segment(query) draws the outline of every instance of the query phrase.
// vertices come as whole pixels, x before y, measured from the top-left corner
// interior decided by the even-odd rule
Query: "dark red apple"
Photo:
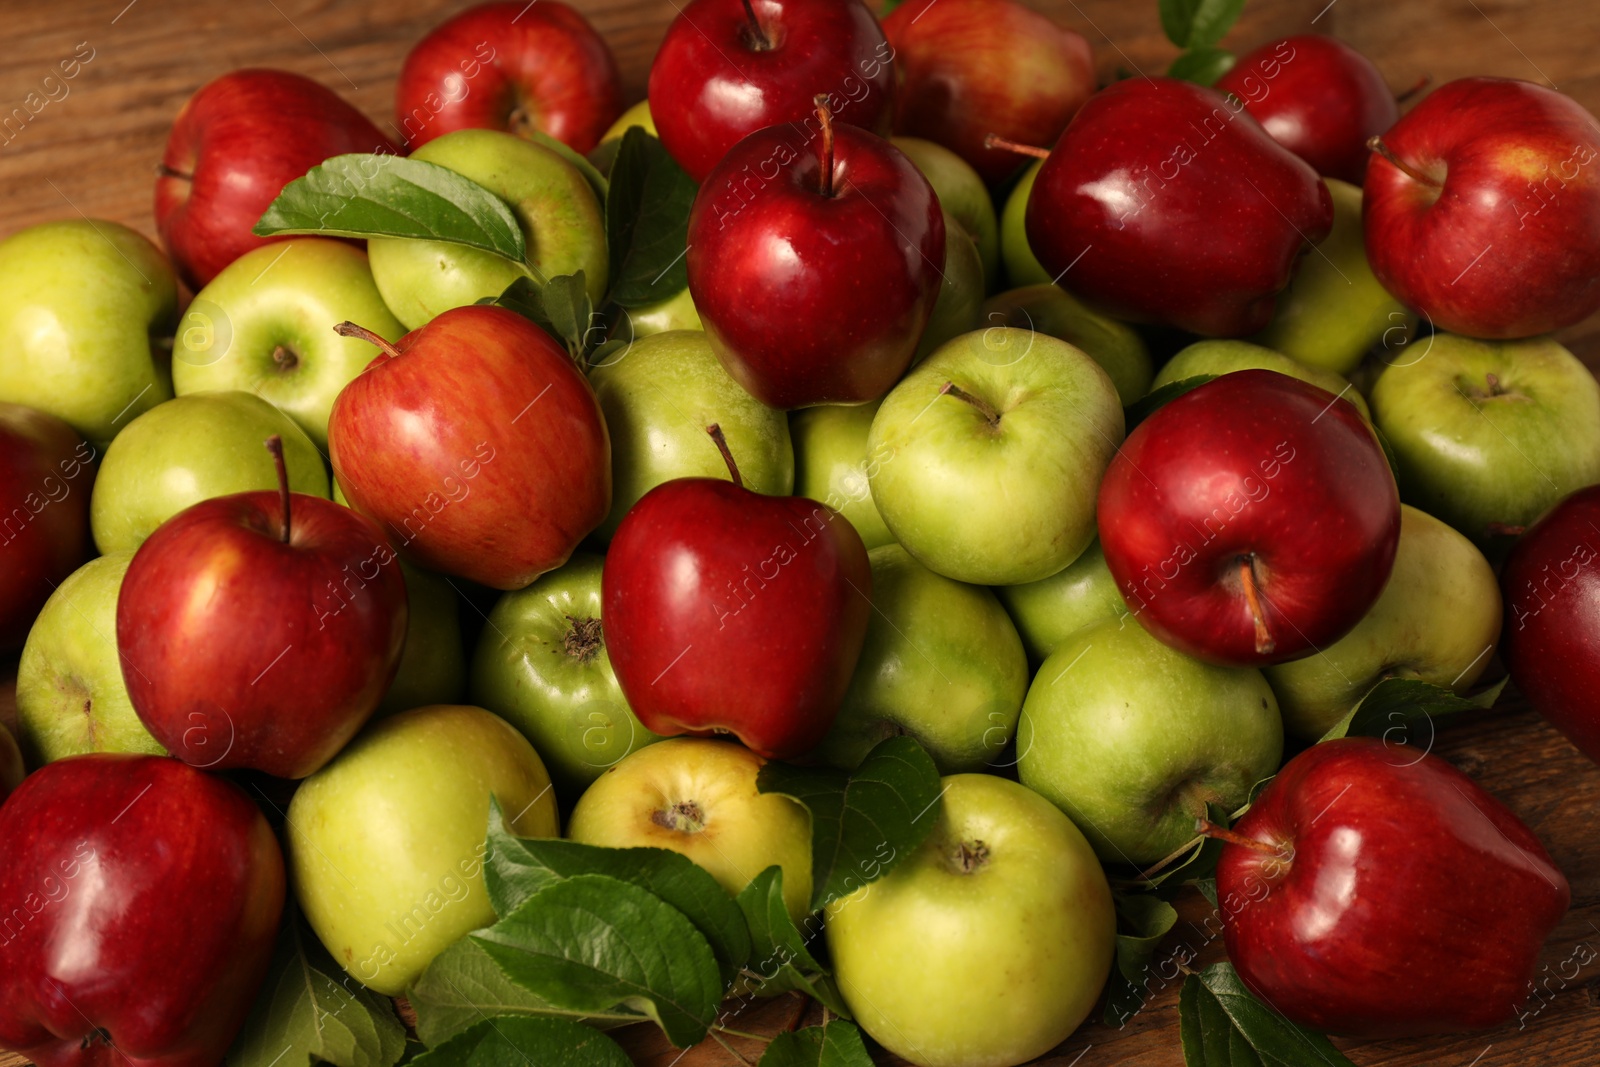
[[[1483,338],[1518,338],[1549,332],[1580,321],[1600,307],[1600,123],[1578,103],[1559,92],[1520,80],[1477,77],[1450,82],[1428,96],[1378,140],[1369,162],[1363,204],[1366,249],[1374,274],[1391,294],[1426,316],[1437,329]]]
[[[690,215],[687,261],[689,289],[711,345],[731,376],[756,398],[771,407],[791,408],[823,403],[861,403],[881,398],[907,370],[942,285],[945,235],[942,210],[932,187],[913,163],[885,139],[848,125],[833,125],[824,108],[820,122],[774,126],[751,135],[734,147],[701,186]]]
[[[382,352],[337,396],[328,425],[331,462],[351,507],[380,523],[402,555],[421,566],[505,590],[521,588],[565,562],[577,544],[607,516],[611,498],[610,442],[595,394],[568,354],[544,331],[516,313],[499,307],[474,305],[447,310],[394,344],[348,323],[337,329],[378,344]]]
[[[1001,182],[1028,161],[1012,152],[986,146],[985,137],[992,134],[1027,145],[1053,145],[1074,114],[1096,89],[1091,47],[1081,35],[1012,0],[911,0],[896,7],[883,23],[900,76],[896,105],[895,132],[936,141],[960,155],[990,184]]]
[[[860,654],[871,609],[871,573],[866,549],[852,525],[833,509],[803,497],[769,497],[744,488],[718,428],[709,428],[734,479],[679,478],[651,489],[625,516],[607,552],[601,584],[608,655],[627,702],[647,729],[663,735],[729,733],[763,756],[784,760],[815,748],[831,727]]]
[[[1215,83],[1218,90],[1234,94],[1271,137],[1312,166],[1320,174],[1361,185],[1367,168],[1368,139],[1389,129],[1399,117],[1398,101],[1375,66],[1360,52],[1332,36],[1306,34],[1271,42],[1245,55]]]
[[[19,405],[0,402],[0,651],[20,649],[40,609],[54,588],[92,555],[88,504],[95,472],[96,451],[60,418]]]
[[[211,768],[249,768],[287,779],[302,779],[330,761],[369,718],[394,677],[408,624],[406,588],[395,553],[371,521],[329,500],[290,492],[278,444],[280,492],[249,492],[204,500],[164,522],[138,549],[123,580],[117,603],[117,638],[128,695],[143,724],[166,749],[190,764]]]
[[[275,837],[258,809],[236,786],[169,758],[94,753],[56,761],[35,772],[0,808],[0,953],[0,1046],[20,1052],[42,1067],[216,1067],[242,1025],[268,968],[285,893],[283,860]]]
[[[1079,111],[1037,174],[1025,214],[1028,244],[1058,284],[1119,317],[1215,336],[1243,336],[1265,327],[1301,253],[1330,233],[1333,201],[1313,168],[1273,140],[1234,98],[1194,84],[1165,78],[1128,78],[1097,93]]]
[[[581,13],[559,0],[544,0],[536,4],[513,0],[480,4],[461,12],[435,28],[408,53],[396,86],[397,124],[406,143],[413,149],[445,133],[467,128],[489,128],[526,136],[532,130],[552,136],[582,154],[590,151],[622,110],[621,80],[609,46]]]
[[[1465,775],[1437,757],[1372,738],[1347,738],[1316,745],[1289,762],[1234,827],[1237,843],[1224,843],[1216,875],[1228,955],[1246,986],[1291,1021],[1321,1031],[1374,1039],[1488,1029],[1510,1021],[1530,992],[1540,949],[1570,904],[1569,884],[1534,835],[1514,814]]]
[[[1203,660],[1230,666],[1258,666],[1297,658],[1334,642],[1361,620],[1383,590],[1392,569],[1400,532],[1399,496],[1390,468],[1372,431],[1349,401],[1275,371],[1249,370],[1224,375],[1160,407],[1131,433],[1108,467],[1098,498],[1098,527],[1107,564],[1137,621],[1158,639]]]
[[[198,290],[237,257],[274,239],[256,236],[250,231],[286,184],[332,156],[351,153],[398,153],[397,147],[362,114],[327,87],[295,73],[265,69],[244,69],[227,73],[200,88],[180,110],[168,139],[155,189],[154,214],[164,246],[185,283]]]
[[[860,0],[696,0],[682,8],[668,29],[653,62],[649,79],[650,111],[664,146],[697,182],[705,182],[712,169],[736,143],[756,131],[779,124],[809,120],[817,94],[826,95],[829,108],[839,121],[887,135],[892,121],[895,86],[894,54],[875,17]],[[761,168],[754,180],[771,181],[774,175]]]

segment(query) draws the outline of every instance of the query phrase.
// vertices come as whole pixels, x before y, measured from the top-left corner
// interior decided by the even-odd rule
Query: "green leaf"
[[[520,839],[509,832],[503,824],[498,802],[492,799],[484,875],[489,897],[498,915],[508,915],[551,884],[570,877],[588,874],[606,875],[641,887],[681,912],[707,940],[715,956],[725,986],[733,981],[752,952],[749,930],[738,904],[709,873],[678,852],[655,848],[606,848],[557,839]]]
[[[687,287],[686,253],[689,215],[699,187],[656,139],[639,127],[630,127],[624,134],[610,171],[610,186],[606,201],[606,223],[611,269],[609,301],[630,308],[660,302]]]
[[[1322,1035],[1291,1023],[1250,993],[1229,963],[1221,962],[1185,979],[1180,995],[1180,1034],[1187,1067],[1355,1067]]]
[[[821,1026],[808,1027],[797,1031],[781,1033],[770,1042],[757,1067],[873,1067],[873,1062],[857,1026],[844,1020],[835,1020]]]
[[[1415,743],[1422,752],[1431,748],[1435,730],[1434,719],[1460,712],[1492,707],[1509,679],[1503,679],[1482,692],[1469,697],[1458,696],[1450,689],[1415,679],[1387,678],[1380,682],[1342,719],[1319,740],[1326,741],[1348,736],[1378,737],[1391,744]]]
[[[645,889],[607,876],[584,873],[546,887],[492,927],[469,936],[481,945],[512,981],[548,1003],[580,1016],[613,1011],[620,1005],[646,1013],[657,1022],[675,1046],[687,1048],[707,1036],[723,992],[716,960],[709,944],[684,915]]]
[[[606,1035],[575,1021],[564,1019],[520,1017],[502,1017],[485,1019],[413,1060],[415,1067],[528,1067],[535,1064],[539,1067],[632,1067],[625,1052]]]
[[[361,238],[390,237],[444,241],[471,246],[523,264],[526,250],[523,234],[509,203],[462,175],[436,164],[390,155],[351,154],[333,157],[286,185],[251,231],[260,236],[299,234]]]
[[[1159,13],[1164,32],[1172,43],[1185,50],[1195,50],[1209,48],[1217,44],[1235,24],[1244,7],[1244,0],[1159,0]]]
[[[752,942],[750,962],[745,972],[758,994],[769,995],[795,990],[817,999],[835,1013],[848,1018],[850,1014],[828,976],[827,970],[809,953],[808,942],[821,928],[814,915],[807,917],[808,931],[804,934],[791,919],[783,898],[782,869],[775,865],[762,871],[738,896],[737,902],[746,919]]]
[[[1214,48],[1200,48],[1181,53],[1168,68],[1166,73],[1168,77],[1187,81],[1205,86],[1212,86],[1235,65],[1236,58],[1230,51]]]
[[[581,357],[588,345],[594,314],[585,286],[585,272],[581,270],[572,275],[563,275],[552,278],[542,287],[529,277],[517,277],[499,296],[480,299],[477,303],[502,307],[515,312],[537,325],[564,347],[575,360]]]
[[[1116,964],[1108,981],[1104,1017],[1106,1025],[1117,1028],[1143,1008],[1150,964],[1161,942],[1177,921],[1177,913],[1171,904],[1152,894],[1115,894],[1114,899],[1119,920],[1119,929],[1116,939]]]
[[[1148,393],[1125,408],[1125,421],[1127,433],[1131,433],[1134,427],[1171,401],[1215,379],[1216,375],[1202,374],[1169,383]]]
[[[405,1030],[387,999],[365,988],[341,970],[315,938],[304,936],[297,913],[290,909],[280,930],[269,972],[249,1017],[225,1059],[228,1067],[304,1067],[312,1063],[327,1063],[342,1067],[391,1067],[401,1059],[406,1045]]]

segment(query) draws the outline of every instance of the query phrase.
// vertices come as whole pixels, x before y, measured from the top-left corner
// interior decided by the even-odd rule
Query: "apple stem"
[[[291,493],[281,437],[275,434],[266,439],[265,446],[274,459],[279,487],[282,512],[282,525],[281,542],[287,544],[291,539]]]
[[[1275,650],[1275,642],[1267,626],[1253,569],[1254,553],[1240,557],[1240,582],[1254,622],[1255,638],[1255,649],[1258,654],[1266,654]]]
[[[1508,524],[1497,522],[1491,522],[1487,524],[1486,531],[1490,536],[1504,536],[1517,537],[1522,535],[1528,528],[1524,525]]]
[[[743,0],[743,6],[747,17],[751,38],[751,44],[758,52],[772,49],[772,42],[763,29],[757,17],[753,7],[752,0]]]
[[[1442,188],[1442,183],[1422,173],[1402,160],[1382,141],[1381,136],[1375,135],[1367,141],[1368,150],[1375,152],[1392,165],[1417,182],[1436,188]]]
[[[947,395],[969,404],[981,412],[985,417],[991,429],[998,428],[1001,420],[1001,413],[986,401],[960,388],[950,381],[946,381],[939,391],[939,395]]]
[[[349,321],[345,321],[333,326],[334,332],[344,337],[354,337],[368,342],[379,348],[386,355],[392,358],[402,354],[398,348],[387,340],[373,331]]]
[[[834,194],[834,135],[831,113],[827,105],[827,95],[818,93],[814,98],[815,111],[821,126],[821,145],[819,156],[821,165],[820,178],[820,187],[821,195],[831,198]]]
[[[1282,849],[1267,842],[1246,836],[1235,831],[1214,823],[1205,818],[1197,818],[1196,823],[1196,832],[1203,836],[1213,838],[1267,855],[1280,856],[1284,854]]]
[[[710,435],[720,452],[730,474],[733,484],[737,487],[743,487],[742,477],[719,424],[712,424],[706,428],[706,432]]]
[[[1425,73],[1409,88],[1395,94],[1396,103],[1402,104],[1423,91],[1432,83],[1432,75]]]
[[[998,149],[1039,159],[1047,159],[1051,150],[1018,142],[990,133],[984,137],[984,147],[992,149]]]
[[[1157,874],[1186,853],[1194,849],[1201,838],[1197,837],[1189,840],[1179,847],[1136,876],[1136,881],[1143,882],[1148,882]]]
[[[192,174],[177,170],[168,166],[163,163],[156,167],[157,174],[162,177],[171,178],[192,182],[193,178]]]

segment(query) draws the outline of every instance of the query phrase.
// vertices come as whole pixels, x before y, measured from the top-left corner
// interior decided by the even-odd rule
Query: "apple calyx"
[[[1381,135],[1375,135],[1367,141],[1367,148],[1376,153],[1413,180],[1436,190],[1442,189],[1442,183],[1402,160],[1382,141]]]
[[[757,17],[753,7],[752,0],[742,0],[748,24],[746,30],[746,45],[755,51],[770,51],[774,46],[772,41],[766,33]]]
[[[697,802],[690,800],[677,802],[664,809],[658,809],[652,813],[651,819],[657,826],[682,833],[697,833],[704,830],[707,822],[705,814]]]
[[[1484,386],[1481,388],[1475,385],[1461,387],[1458,381],[1458,386],[1466,397],[1472,400],[1481,400],[1505,396],[1519,396],[1515,391],[1504,387],[1496,374],[1489,372],[1484,375]]]
[[[279,344],[274,347],[271,356],[275,369],[280,373],[286,374],[295,370],[299,365],[300,359],[299,354],[293,349],[283,344]]]
[[[579,618],[572,615],[565,615],[570,624],[563,639],[563,648],[565,653],[581,662],[587,662],[595,657],[603,645],[603,636],[600,619],[592,617]]]
[[[1049,149],[1018,142],[990,133],[984,137],[984,148],[997,149],[1042,160],[1048,158],[1050,154]]]
[[[349,321],[345,321],[333,326],[334,332],[344,337],[354,337],[368,342],[379,348],[385,356],[393,358],[403,354],[397,347],[373,331]]]
[[[743,487],[742,477],[719,424],[711,424],[706,429],[719,450],[730,474],[733,484],[737,487]]]
[[[287,545],[291,539],[291,495],[281,436],[274,434],[265,440],[265,446],[274,460],[279,486],[282,515],[281,542]]]
[[[998,431],[1003,414],[983,399],[960,388],[950,381],[946,381],[939,391],[939,396],[947,395],[971,405],[983,414],[991,431]]]
[[[831,199],[834,195],[834,135],[831,112],[827,105],[827,94],[818,94],[813,98],[821,129],[821,141],[819,150],[820,172],[820,192],[823,197]]]
[[[951,851],[949,859],[952,867],[957,873],[968,875],[975,873],[987,865],[990,858],[990,851],[986,843],[980,839],[969,841],[962,841]]]
[[[1255,555],[1251,553],[1239,557],[1239,577],[1240,585],[1253,619],[1255,635],[1255,651],[1259,654],[1269,654],[1275,650],[1276,642],[1267,626],[1265,616],[1258,589],[1258,582],[1254,570]]]

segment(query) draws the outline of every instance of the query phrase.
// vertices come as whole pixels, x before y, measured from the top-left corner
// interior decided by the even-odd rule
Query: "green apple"
[[[172,336],[177,312],[177,280],[165,257],[146,237],[122,225],[103,220],[78,219],[48,223],[25,229],[0,242],[0,390],[0,401],[22,404],[60,417],[88,440],[103,448],[135,416],[173,396],[165,343]]]
[[[636,749],[661,739],[638,723],[619,687],[607,654],[601,622],[602,557],[578,552],[562,567],[544,575],[524,589],[504,594],[493,608],[478,641],[470,673],[470,698],[516,725],[542,755],[559,791],[576,796],[606,769]]]
[[[263,444],[273,434],[281,437],[292,491],[327,498],[330,491],[327,469],[317,447],[297,424],[266,400],[246,391],[187,394],[165,402],[134,419],[107,450],[91,496],[91,526],[97,547],[102,553],[135,549],[167,519],[200,500],[241,492],[278,489],[275,461]]]
[[[1392,574],[1379,599],[1352,631],[1335,643],[1304,658],[1267,667],[1263,673],[1276,694],[1287,731],[1313,743],[1344,717],[1379,681],[1389,677],[1414,678],[1465,693],[1488,668],[1502,625],[1502,602],[1495,572],[1472,542],[1445,523],[1408,505],[1402,505],[1401,534]]]
[[[932,186],[941,205],[976,246],[981,260],[984,289],[993,288],[998,284],[1000,269],[1000,247],[999,226],[993,201],[983,180],[969,164],[954,152],[935,142],[913,137],[895,136],[891,142],[913,162]]]
[[[460,244],[377,237],[367,242],[371,271],[384,301],[407,330],[419,328],[442,311],[501,294],[519,276],[539,280],[583,270],[590,299],[599,305],[607,284],[607,246],[601,206],[585,176],[553,150],[502,131],[464,128],[423,144],[410,157],[454,170],[508,201],[521,226],[526,243],[528,263],[515,263],[488,252]]]
[[[496,919],[482,877],[491,795],[499,800],[509,831],[521,837],[553,837],[559,833],[557,810],[548,777],[537,753],[512,726],[482,708],[436,704],[371,722],[334,760],[301,783],[288,809],[285,836],[291,878],[301,910],[331,955],[357,980],[388,997],[400,994],[445,946]]]
[[[597,532],[608,540],[628,510],[649,490],[667,481],[684,477],[730,478],[724,459],[706,429],[719,424],[747,489],[774,495],[788,495],[794,486],[794,457],[785,413],[766,407],[749,395],[727,374],[702,331],[674,331],[641,338],[592,367],[589,373],[610,435],[612,456],[612,510]]]
[[[452,704],[461,699],[466,687],[466,670],[457,596],[448,579],[440,574],[417,567],[402,560],[400,564],[408,600],[407,630],[402,654],[395,677],[374,714],[384,715],[432,704]]]
[[[928,568],[956,580],[985,585],[1019,584],[1044,578],[1074,561],[1095,537],[1095,502],[1100,479],[1124,435],[1123,410],[1111,378],[1083,351],[1048,335],[1002,327],[965,334],[944,346],[908,374],[883,400],[869,432],[870,484],[876,506],[896,540]]]
[[[20,743],[34,765],[89,752],[124,752],[163,755],[167,752],[149,733],[136,715],[126,689],[116,635],[116,609],[121,583],[134,553],[122,550],[96,558],[74,572],[54,591],[29,632],[18,667],[16,695]]]
[[[1324,178],[1334,205],[1333,226],[1328,237],[1302,258],[1288,287],[1278,296],[1274,318],[1254,340],[1308,365],[1345,376],[1353,372],[1373,345],[1390,337],[1408,337],[1415,318],[1381,286],[1369,266],[1364,247],[1362,216],[1362,189],[1337,179]]]
[[[1034,1060],[1065,1040],[1092,1011],[1111,967],[1116,939],[1116,919],[1108,880],[1083,834],[1044,799],[1015,782],[981,773],[945,777],[939,822],[920,847],[886,876],[827,906],[825,932],[838,986],[858,1025],[894,1055],[921,1067],[1010,1067]]]
[[[1369,394],[1375,421],[1397,456],[1401,499],[1445,521],[1481,545],[1493,524],[1527,526],[1558,500],[1581,487],[1600,482],[1600,382],[1566,349],[1548,337],[1514,341],[1483,341],[1437,333],[1429,340],[1415,342],[1405,356],[1384,368]]]
[[[788,415],[795,460],[794,493],[826,504],[849,520],[868,549],[892,543],[893,538],[873,502],[869,477],[868,434],[880,402],[857,405],[822,405],[793,411]]]
[[[1005,267],[1008,284],[1014,288],[1043,283],[1054,284],[1055,279],[1040,263],[1029,246],[1025,222],[1028,199],[1043,161],[1033,162],[1025,171],[1009,195],[1000,217],[1000,238],[1002,259]]]
[[[1351,383],[1334,372],[1304,365],[1280,353],[1251,342],[1228,339],[1206,339],[1189,345],[1174,355],[1151,382],[1151,390],[1198,375],[1218,376],[1243,370],[1260,369],[1275,371],[1316,386],[1351,402],[1365,418],[1371,419],[1367,402]]]
[[[406,332],[384,303],[373,280],[366,254],[345,242],[305,236],[264,246],[235,260],[202,289],[185,312],[176,337],[172,368],[174,390],[179,396],[204,391],[241,390],[257,394],[295,420],[320,449],[326,449],[328,417],[335,397],[373,358],[377,350],[365,340],[337,335],[334,325],[352,321],[394,342]]]
[[[832,729],[815,754],[826,763],[853,770],[881,739],[909,733],[923,745],[943,773],[978,770],[996,761],[1012,737],[1029,681],[1027,657],[1015,628],[991,590],[945,578],[924,567],[899,545],[889,544],[870,551],[873,609],[862,653]]]
[[[1148,392],[1153,371],[1151,356],[1139,334],[1127,325],[1093,310],[1057,286],[1045,282],[1011,290],[989,299],[981,309],[980,320],[984,327],[1003,326],[1034,330],[1061,339],[1083,350],[1105,370],[1116,386],[1121,403],[1126,407]]]
[[[1019,779],[1061,808],[1084,832],[1103,861],[1142,866],[1159,861],[1195,837],[1195,820],[1206,815],[1208,802],[1232,812],[1247,800],[1253,786],[1277,771],[1283,748],[1283,725],[1274,694],[1259,670],[1220,667],[1201,662],[1161,643],[1129,617],[1092,623],[1065,640],[1039,668],[1025,701],[1017,735]]]
[[[1072,563],[1054,575],[1026,584],[996,587],[995,592],[1015,625],[1031,662],[1040,663],[1057,649],[1065,639],[1086,625],[1105,619],[1122,617],[1128,610],[1106,563],[1098,538]]]
[[[757,875],[774,864],[782,868],[784,903],[796,923],[811,911],[812,867],[810,814],[802,805],[778,793],[760,794],[755,780],[764,759],[732,741],[702,738],[673,738],[636,750],[608,768],[587,789],[572,812],[567,836],[574,841],[610,847],[658,847],[680,852],[713,875],[730,894],[737,895]]]
[[[613,338],[627,341],[654,334],[676,330],[701,330],[703,325],[688,289],[684,288],[676,294],[656,303],[621,310],[621,318],[612,333]]]
[[[956,337],[977,328],[985,291],[981,262],[975,245],[956,225],[954,218],[947,210],[944,214],[947,235],[939,294],[916,350],[913,363],[919,362],[936,349]]]

